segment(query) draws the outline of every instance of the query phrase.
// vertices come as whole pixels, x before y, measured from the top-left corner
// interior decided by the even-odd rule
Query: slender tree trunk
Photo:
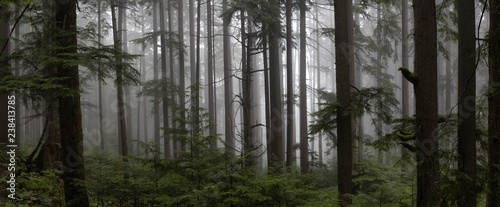
[[[500,124],[500,95],[498,92],[500,89],[500,59],[498,56],[500,52],[500,3],[498,0],[490,0],[490,9],[489,52],[489,88],[497,92],[488,94],[488,143],[489,147],[488,154],[488,181],[487,206],[500,206],[500,151],[497,149],[500,149]]]
[[[318,33],[317,32],[315,37],[316,39],[315,49],[316,47],[316,56],[317,76],[317,88],[321,90],[321,72],[320,51],[320,43],[319,45],[320,38],[320,34]],[[323,164],[323,140],[322,133],[319,133],[318,138],[318,158],[319,164]],[[317,108],[319,112],[321,109],[321,100],[319,95],[317,95],[317,103],[318,105]],[[320,7],[316,5],[315,11],[316,17],[319,17],[318,13]],[[315,23],[315,29],[318,30],[319,28],[319,24],[317,20]]]
[[[179,48],[181,51],[178,56],[179,58],[179,86],[181,90],[181,93],[179,97],[180,106],[181,110],[186,108],[185,103],[185,94],[184,92],[186,88],[185,83],[185,55],[183,51],[184,47],[184,22],[183,17],[184,13],[183,4],[183,0],[178,0],[177,4],[178,6],[178,32]],[[181,141],[180,151],[186,152],[186,145],[185,141]],[[180,114],[181,118],[184,119],[186,118],[185,112],[182,110]],[[181,129],[185,129],[186,127],[185,125],[181,125]]]
[[[8,132],[9,128],[8,125],[9,123],[7,118],[8,116],[8,109],[9,105],[8,105],[10,93],[0,94],[0,143],[7,145],[14,145],[16,142],[9,141]],[[3,47],[9,35],[10,28],[8,20],[2,20],[0,23],[0,49],[4,49],[0,55],[0,63],[2,63],[2,67],[0,69],[0,80],[4,78],[9,72],[10,74],[9,67],[3,67],[4,57],[8,56],[10,52],[10,44],[7,44],[5,50]],[[9,12],[9,6],[2,4],[0,7],[0,13],[3,17],[8,16]],[[14,98],[15,102],[21,101]]]
[[[83,143],[82,120],[80,104],[80,94],[72,96],[63,96],[59,97],[59,105],[64,107],[59,107],[60,127],[60,132],[62,144],[62,163],[64,168],[63,175],[65,198],[66,206],[75,206],[84,207],[89,206],[87,191],[85,184],[85,170],[83,152]],[[58,48],[65,48],[57,50],[57,54],[77,53],[76,14],[76,0],[70,0],[65,4],[61,4],[57,2],[58,9],[56,13],[56,27],[66,32],[64,38],[60,38],[58,42]],[[57,66],[58,73],[62,77],[68,77],[61,83],[66,87],[74,91],[79,91],[79,79],[78,66],[74,65],[70,66],[63,64]],[[62,54],[61,58],[65,57]]]
[[[460,98],[458,104],[458,156],[459,154],[458,169],[470,178],[458,178],[460,183],[464,185],[465,189],[474,185],[476,177],[476,117],[475,102],[476,96],[475,55],[475,8],[474,1],[466,0],[458,0],[457,4],[458,20],[458,42],[459,46],[458,77],[458,90]],[[466,193],[458,203],[458,207],[467,207],[476,206],[476,193]]]
[[[281,56],[279,50],[279,34],[270,34],[269,38],[270,42],[269,48],[270,68],[269,66],[270,74],[270,113],[271,121],[270,125],[271,129],[271,137],[267,140],[269,150],[268,157],[268,162],[270,167],[280,168],[281,163],[285,161],[283,142],[283,133],[282,129],[283,125],[282,118],[283,118],[282,107],[281,84],[280,78],[281,74],[280,62]],[[278,0],[268,0],[272,5],[278,7]],[[274,29],[279,31],[279,27]]]
[[[381,39],[381,33],[376,36],[378,46],[378,50],[376,58],[377,58],[377,65],[379,66],[377,70],[378,71],[377,82],[377,88],[383,87],[381,77],[383,72],[382,57],[380,50],[381,50],[381,46],[380,45],[382,40]],[[378,139],[381,140],[384,132],[383,129],[383,124],[381,118],[382,117],[377,117],[377,122],[376,131],[378,135]],[[381,22],[381,17],[382,19],[381,12],[381,5],[377,3],[377,27],[382,27]],[[377,156],[379,164],[383,164],[383,160],[384,154],[381,150],[377,150]]]
[[[117,90],[117,99],[118,111],[119,131],[120,138],[121,156],[128,156],[128,147],[126,130],[125,109],[123,97],[123,75],[122,77],[123,69],[118,63],[116,66],[116,70],[117,78],[116,76]],[[111,0],[110,6],[111,6],[112,17],[113,33],[114,47],[116,51],[120,51],[121,39],[122,35],[120,33],[117,28],[115,9],[116,6],[121,7],[122,5],[121,3],[117,5],[115,4],[114,0]],[[116,62],[120,63],[122,58],[116,57]],[[129,161],[125,158],[123,158],[124,162]],[[63,104],[60,105],[64,106]],[[61,127],[62,129],[62,124]]]
[[[308,173],[309,171],[308,150],[308,136],[307,127],[307,112],[306,77],[307,70],[306,65],[306,22],[305,11],[306,9],[305,0],[301,0],[300,3],[300,84],[300,145],[300,153],[301,173]]]
[[[415,28],[415,73],[418,74],[418,82],[414,83],[416,102],[416,120],[415,124],[416,134],[415,132],[417,151],[417,206],[428,206],[435,205],[432,200],[438,192],[437,184],[436,183],[439,179],[439,160],[436,154],[438,147],[437,110],[437,44],[435,0],[428,0],[426,1],[415,1],[413,6],[414,10]]]
[[[160,109],[159,105],[158,100],[155,100],[153,107],[154,109],[154,140],[156,145],[155,149],[157,153],[154,156],[157,160],[160,156],[160,147],[159,149],[160,143]],[[154,80],[158,80],[159,76],[158,71],[159,73],[158,62],[158,47],[157,42],[155,37],[155,41],[153,41],[153,68],[154,72],[153,76]],[[158,1],[154,1],[153,4],[153,32],[157,33],[158,27]]]
[[[350,77],[351,67],[350,58],[352,47],[349,43],[352,36],[352,0],[348,0],[346,1],[334,1],[335,17],[335,43],[336,65],[337,72],[336,73],[337,98],[341,106],[337,109],[337,131],[338,141],[337,150],[338,168],[339,198],[341,206],[346,206],[352,202],[347,196],[347,195],[352,193],[352,132],[351,128],[352,123],[351,114],[345,112],[351,103],[350,96]]]
[[[286,133],[287,137],[286,146],[286,163],[287,167],[293,166],[293,155],[294,133],[294,128],[293,124],[294,118],[294,107],[293,76],[293,48],[292,19],[292,0],[287,0],[285,5],[286,11],[286,50],[287,84],[287,103],[286,107],[287,111],[286,120],[287,131]]]
[[[229,26],[230,22],[224,20],[223,27],[223,35],[224,75],[224,88],[225,100],[224,104],[225,108],[225,133],[226,151],[231,152],[234,156],[234,126],[233,121],[234,111],[232,107],[233,88],[232,84],[232,69],[231,46],[229,32]],[[223,12],[227,10],[228,3],[227,0],[223,0]]]
[[[269,148],[270,139],[271,135],[271,128],[270,101],[270,90],[269,77],[268,56],[268,38],[264,36],[262,41],[263,47],[263,56],[264,76],[264,80],[265,106],[266,132],[266,140],[267,148]],[[264,23],[263,27],[264,31],[267,27],[268,26]],[[269,157],[268,158],[268,166],[270,166],[269,163]],[[267,156],[269,156],[268,152]]]
[[[207,55],[207,59],[208,81],[208,101],[209,117],[210,123],[214,125],[209,128],[209,136],[213,136],[217,134],[217,127],[215,126],[216,122],[215,113],[216,113],[214,97],[214,80],[213,73],[214,75],[213,60],[213,48],[212,25],[212,9],[211,0],[207,0]],[[213,149],[217,148],[217,141],[211,144],[210,148]]]
[[[132,124],[132,118],[130,90],[130,86],[124,86],[125,109],[127,136],[128,140],[128,142],[132,140],[133,129]],[[121,32],[122,34],[122,47],[124,52],[128,54],[128,45],[127,24],[127,4],[128,3],[123,0],[121,0],[122,2],[120,7],[122,28]],[[133,151],[133,145],[128,145],[129,148],[128,151]]]
[[[246,167],[255,165],[253,152],[251,155],[251,153],[254,149],[253,142],[253,138],[251,117],[252,109],[252,100],[253,96],[251,96],[252,83],[251,66],[251,49],[253,46],[251,36],[251,29],[250,20],[248,20],[248,26],[245,25],[245,21],[247,21],[246,15],[243,11],[241,14],[241,24],[242,56],[242,94],[243,98],[242,102],[243,114],[243,148],[244,156],[247,156],[245,160],[245,165]],[[248,36],[247,34],[246,27],[249,27]]]
[[[200,100],[200,96],[199,98],[201,88],[200,77],[200,60],[201,40],[201,0],[198,0],[197,9],[197,27],[196,32],[197,30],[196,39],[197,39],[196,43],[196,61],[195,82],[196,86],[195,99],[195,105],[196,113],[198,113],[199,114],[195,114],[195,124],[199,125],[200,121],[199,116]]]
[[[103,86],[101,78],[99,78],[98,83],[99,109],[99,130],[101,150],[105,150],[105,143],[104,124],[104,118],[103,91]],[[98,0],[98,28],[98,49],[100,49],[101,39],[101,33],[102,29],[101,24],[101,8],[102,0]],[[101,70],[101,66],[99,64],[99,70]]]
[[[164,0],[160,0],[159,8],[160,10],[159,14],[160,16],[160,30],[162,33],[160,38],[161,38],[160,42],[161,46],[161,61],[162,75],[162,79],[165,83],[167,80],[167,47],[165,33],[165,13]],[[164,129],[169,129],[169,114],[168,99],[168,95],[165,94],[163,97],[162,105],[163,113],[163,125]],[[171,158],[171,146],[170,141],[166,136],[164,139],[164,158],[166,159]],[[167,91],[167,89],[165,88],[162,90]],[[165,130],[164,133],[165,135]]]
[[[402,0],[402,56],[402,67],[409,68],[409,64],[408,61],[409,57],[408,52],[408,0]],[[409,96],[408,81],[404,78],[402,78],[401,81],[402,86],[401,90],[402,90],[401,94],[402,98],[402,117],[409,117]],[[407,160],[410,158],[405,154],[409,151],[403,146],[401,146],[402,159]],[[402,167],[402,172],[406,172],[406,167]],[[447,81],[448,84],[448,78]]]
[[[169,67],[168,67],[170,75],[168,77],[173,84],[176,85],[178,83],[174,75],[174,55],[173,46],[170,44],[168,44],[168,53],[169,57],[168,59]],[[172,7],[172,1],[174,0],[167,0],[168,22],[168,37],[169,41],[173,41],[173,35],[172,24],[173,20],[172,13],[173,12]],[[177,158],[179,154],[178,153],[177,151],[179,150],[177,146],[177,142],[172,140],[168,139],[168,143],[169,151],[170,158]],[[174,102],[173,105],[175,106],[177,102],[177,98],[174,93],[169,95],[169,96],[172,101]],[[175,111],[171,106],[169,110],[170,115],[173,117],[177,116]],[[171,129],[172,128],[176,128],[177,123],[174,122],[169,120]]]

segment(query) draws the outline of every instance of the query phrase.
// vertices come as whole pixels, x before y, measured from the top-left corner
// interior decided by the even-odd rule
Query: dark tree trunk
[[[500,89],[500,56],[499,58],[500,50],[500,2],[497,0],[490,0],[490,10],[489,53],[489,87],[497,92],[488,94],[488,143],[489,147],[488,154],[488,181],[487,206],[493,206],[497,207],[500,206],[500,149],[500,125],[500,94],[497,93]]]
[[[300,164],[302,173],[309,173],[309,156],[308,142],[307,111],[306,76],[307,69],[306,66],[306,19],[305,15],[306,9],[305,0],[301,0],[300,3],[300,68],[299,66],[300,72],[300,127]]]
[[[458,58],[458,95],[460,98],[458,104],[458,169],[470,178],[463,178],[461,175],[458,181],[467,189],[471,189],[475,182],[476,176],[476,117],[475,102],[476,96],[475,55],[475,8],[474,1],[466,0],[458,0],[457,4],[458,20],[458,49],[459,53]],[[466,193],[458,203],[458,207],[467,207],[476,206],[476,193]]]
[[[119,130],[120,140],[121,156],[128,156],[128,147],[126,129],[125,110],[123,92],[123,79],[122,72],[123,74],[123,69],[121,65],[117,64],[116,69],[117,97]],[[121,3],[117,5],[115,4],[114,0],[111,0],[110,7],[111,5],[113,33],[114,49],[117,51],[121,50],[120,46],[121,44],[121,38],[122,36],[120,32],[117,28],[116,14],[115,9],[116,6],[121,7],[122,5]],[[121,62],[121,57],[120,59],[117,54],[116,61],[117,63]],[[122,159],[126,162],[127,160],[126,158]],[[62,129],[62,124],[61,127]],[[64,156],[63,159],[64,161]]]
[[[10,94],[0,94],[0,134],[3,136],[0,136],[0,143],[7,145],[14,145],[16,142],[9,142],[9,137],[7,136],[9,127],[8,126],[9,123],[7,118],[8,116],[8,104],[9,98],[8,100]],[[0,55],[0,80],[10,73],[9,67],[3,65],[9,63],[4,63],[4,57],[8,56],[10,51],[10,44],[7,44],[5,50],[3,48],[7,39],[9,35],[10,28],[9,27],[9,21],[4,20],[0,22],[0,49],[3,49],[2,53]],[[4,15],[8,16],[9,12],[9,8],[8,5],[3,5],[3,3],[0,7],[0,15]],[[15,100],[13,101],[17,102],[20,100]]]
[[[281,82],[280,79],[281,73],[280,62],[281,56],[279,51],[280,47],[279,42],[279,33],[269,35],[269,56],[270,62],[269,66],[270,74],[270,113],[271,121],[270,125],[271,135],[267,142],[269,151],[268,156],[268,163],[271,168],[281,168],[281,165],[285,160],[283,142],[283,129],[282,131],[283,124],[282,120],[283,116],[282,109]],[[272,5],[278,7],[278,0],[268,0]],[[275,28],[274,31],[279,31],[279,28]]]
[[[185,108],[185,96],[184,92],[186,88],[185,83],[185,56],[184,52],[180,52],[179,53],[179,86],[181,90],[181,93],[179,99],[180,104],[180,108],[183,109]],[[184,22],[183,17],[184,13],[183,4],[183,0],[178,0],[178,32],[179,48],[183,51],[184,47]],[[180,150],[186,152],[186,148],[185,143],[186,142],[182,141],[181,142]],[[182,119],[186,118],[185,112],[181,111],[180,115]],[[186,125],[180,125],[181,129],[185,129]]]
[[[350,40],[348,39],[352,38],[352,0],[346,0],[344,1],[334,1],[335,17],[335,43],[336,65],[337,73],[336,71],[337,97],[341,106],[338,108],[337,115],[337,133],[338,141],[337,150],[338,168],[339,198],[341,206],[346,206],[351,203],[351,199],[349,199],[347,195],[352,193],[352,118],[351,114],[345,112],[351,103],[350,96],[350,73],[353,66],[350,61],[350,55],[352,55],[352,45],[349,45]]]
[[[70,96],[59,96],[59,105],[64,107],[59,108],[61,145],[62,151],[63,176],[65,197],[66,206],[77,206],[82,207],[89,206],[87,191],[85,184],[85,170],[83,152],[83,144],[82,117],[80,105],[80,94]],[[65,36],[58,41],[58,48],[65,48],[57,50],[57,54],[66,54],[70,53],[74,54],[77,53],[76,12],[76,0],[70,0],[65,4],[57,3],[58,9],[56,13],[56,27],[65,31]],[[74,91],[79,91],[79,79],[78,66],[74,65],[70,66],[62,64],[57,66],[58,75],[68,78],[61,82],[64,86]],[[68,58],[61,55],[60,58]]]
[[[286,106],[287,110],[286,121],[286,126],[287,131],[286,133],[287,137],[286,146],[286,163],[287,167],[293,166],[293,159],[294,129],[294,100],[294,95],[293,88],[294,90],[293,77],[293,48],[292,19],[292,0],[287,0],[285,5],[286,11],[285,16],[286,14],[286,56],[287,78],[287,101]]]
[[[216,111],[215,107],[214,94],[214,78],[213,73],[214,75],[213,60],[213,48],[212,25],[212,11],[211,0],[207,0],[207,55],[207,59],[208,81],[208,99],[209,119],[210,123],[214,125],[209,128],[209,136],[213,136],[217,134],[217,128],[215,125],[217,122],[215,115]],[[217,148],[217,142],[211,143],[210,149],[214,149]]]
[[[431,0],[414,2],[415,36],[415,73],[418,74],[418,82],[414,83],[416,102],[416,120],[415,124],[416,134],[415,132],[417,151],[416,150],[417,159],[417,206],[428,206],[435,205],[434,200],[438,190],[436,182],[439,180],[439,160],[436,153],[438,148],[437,109],[437,43],[435,1]]]
[[[234,112],[232,106],[233,89],[232,84],[232,73],[231,66],[232,68],[231,53],[231,49],[229,31],[229,22],[225,21],[223,24],[223,36],[224,74],[224,88],[225,100],[224,104],[225,108],[225,134],[226,150],[234,155],[234,131],[233,116]],[[223,0],[223,11],[227,10],[228,3],[227,0]]]

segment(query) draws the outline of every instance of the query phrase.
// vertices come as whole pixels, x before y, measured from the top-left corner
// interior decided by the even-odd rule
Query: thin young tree
[[[59,96],[59,105],[64,107],[59,107],[61,145],[63,158],[62,163],[64,167],[63,176],[66,207],[73,206],[85,207],[89,206],[89,202],[85,182],[85,167],[83,153],[83,143],[82,120],[80,98],[79,92],[80,88],[78,66],[73,64],[64,64],[62,60],[57,67],[58,74],[62,77],[66,77],[62,85],[76,92],[76,94],[64,96]],[[77,52],[76,1],[70,0],[63,4],[58,1],[57,5],[59,9],[56,12],[56,28],[62,31],[61,37],[57,43],[58,48],[56,52],[58,57],[70,60],[76,56],[70,55],[68,56],[64,54],[76,54]]]
[[[184,17],[183,19],[184,13],[183,0],[178,0],[177,4],[178,6],[178,29],[179,53],[178,57],[179,59],[179,88],[183,91],[184,91],[186,87],[185,84],[185,64],[184,41]],[[179,95],[180,108],[183,109],[185,108],[185,97],[183,92]],[[186,148],[185,144],[182,140],[180,150],[185,152]],[[180,113],[181,118],[184,119],[186,118],[186,114],[182,110]],[[181,125],[181,129],[185,129],[185,125]]]

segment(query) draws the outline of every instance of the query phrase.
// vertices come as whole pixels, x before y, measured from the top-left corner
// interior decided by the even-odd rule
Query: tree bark
[[[184,46],[184,22],[183,17],[184,13],[183,4],[183,0],[178,0],[177,5],[178,3],[178,35],[179,47],[181,51],[178,56],[179,58],[179,88],[181,89],[181,93],[179,97],[180,106],[181,110],[186,108],[185,103],[185,94],[184,92],[186,88],[185,83],[185,53],[183,52]],[[185,141],[181,141],[180,151],[186,152],[186,148]],[[184,111],[181,111],[180,115],[182,119],[186,119],[186,115]],[[186,127],[185,125],[181,125],[181,129],[185,129]]]
[[[208,101],[209,117],[209,121],[213,126],[209,126],[209,135],[214,137],[217,133],[217,127],[214,125],[218,122],[215,117],[216,110],[214,104],[215,106],[214,95],[214,79],[213,72],[214,74],[213,61],[213,48],[212,25],[212,11],[211,0],[207,0],[207,59],[208,81]],[[212,142],[210,148],[213,149],[217,148],[217,142]]]
[[[162,75],[162,79],[165,83],[167,80],[167,47],[165,33],[165,21],[164,0],[160,0],[159,8],[160,10],[159,14],[160,18],[160,30],[162,33],[160,38],[161,38],[160,42],[161,46],[161,61]],[[163,126],[164,130],[169,129],[169,118],[168,95],[164,94],[162,103],[163,115]],[[164,136],[164,158],[166,159],[171,158],[171,149],[170,139]],[[165,87],[162,91],[168,91]],[[165,130],[164,133],[165,135]]]
[[[300,3],[300,68],[300,117],[300,157],[301,173],[309,173],[309,155],[308,142],[307,111],[306,76],[307,71],[306,60],[306,22],[305,11],[306,9],[305,0],[301,0]]]
[[[495,92],[488,94],[488,143],[489,147],[488,154],[488,181],[487,206],[493,206],[497,207],[500,206],[500,150],[500,133],[498,129],[500,129],[500,95],[498,92],[500,89],[500,60],[499,56],[500,52],[500,2],[497,0],[490,0],[490,10],[489,51],[489,88]]]
[[[437,113],[437,44],[435,0],[429,0],[425,1],[414,1],[415,37],[415,74],[418,74],[418,82],[414,83],[416,102],[416,113],[415,132],[417,151],[417,206],[427,206],[436,205],[435,200],[435,196],[438,192],[438,188],[436,183],[439,179],[439,160],[437,156],[438,142]]]
[[[9,102],[8,96],[11,94],[0,94],[0,133],[3,136],[0,136],[0,143],[7,145],[16,144],[10,141],[7,135],[9,130],[8,123],[9,123],[7,118],[8,116],[8,100]],[[4,48],[3,47],[9,35],[10,28],[8,18],[6,20],[0,21],[0,47]],[[7,46],[0,55],[0,62],[2,65],[0,68],[0,80],[2,79],[10,73],[9,67],[3,67],[4,57],[8,56],[10,51],[10,44],[7,44]],[[8,5],[3,5],[3,3],[0,7],[0,14],[7,16],[9,15],[9,9]],[[20,100],[15,100],[16,103]],[[8,62],[5,63],[8,64]]]
[[[476,91],[475,60],[475,8],[474,1],[466,0],[458,0],[457,4],[458,20],[458,74],[458,95],[460,98],[458,104],[458,167],[461,172],[469,177],[464,179],[461,175],[458,180],[466,189],[474,186],[476,178],[476,110]],[[467,207],[476,206],[476,193],[466,193],[458,203],[458,207]]]
[[[59,97],[59,105],[64,107],[59,108],[61,142],[62,152],[63,175],[65,198],[66,206],[77,206],[82,207],[89,206],[87,191],[85,184],[85,169],[83,151],[83,143],[82,118],[80,104],[79,83],[79,79],[78,66],[74,65],[70,66],[63,64],[57,66],[58,73],[62,77],[68,77],[61,83],[66,87],[77,93],[76,95]],[[58,48],[64,48],[57,50],[58,57],[60,53],[62,58],[66,58],[61,54],[73,53],[77,53],[76,12],[76,0],[70,0],[65,4],[57,3],[58,9],[56,13],[56,27],[65,31],[65,36],[58,41]]]
[[[233,86],[232,85],[232,68],[231,49],[229,31],[229,26],[230,22],[224,20],[223,27],[223,41],[224,75],[224,88],[225,100],[224,104],[225,108],[225,133],[226,151],[231,152],[234,156],[234,128],[233,119],[234,111],[232,107]],[[227,0],[223,0],[222,4],[223,8],[223,11],[226,11],[228,4]]]
[[[337,133],[338,141],[337,150],[338,168],[339,198],[341,206],[346,206],[350,204],[351,200],[347,195],[352,193],[352,119],[352,115],[346,112],[347,108],[351,105],[350,94],[350,75],[353,66],[350,61],[352,53],[352,45],[348,45],[352,38],[352,0],[345,0],[343,1],[334,1],[335,17],[335,43],[336,65],[337,70],[336,75],[337,98],[341,106],[337,109]]]
[[[157,152],[154,156],[157,160],[160,156],[160,147],[159,149],[160,143],[160,109],[159,104],[157,100],[156,99],[153,106],[154,116],[154,140],[156,145],[155,150]],[[158,71],[159,73],[158,62],[158,52],[157,37],[153,42],[153,68],[154,72],[153,76],[154,80],[158,80],[159,76]],[[154,1],[153,4],[153,32],[157,33],[158,29],[158,1]]]
[[[294,123],[293,125],[294,117],[294,95],[293,88],[294,90],[293,75],[293,48],[292,19],[292,0],[287,0],[285,6],[286,14],[286,56],[287,78],[287,98],[286,107],[287,111],[286,120],[287,131],[286,133],[287,137],[286,146],[286,163],[287,167],[293,166],[293,159],[294,129]]]
[[[283,128],[282,119],[283,115],[282,110],[281,84],[280,78],[281,74],[280,62],[281,56],[279,50],[279,34],[275,33],[276,34],[270,34],[269,38],[270,42],[269,47],[269,54],[270,62],[269,66],[270,74],[270,106],[271,124],[270,122],[271,136],[267,141],[269,150],[268,157],[268,162],[270,167],[274,167],[279,171],[281,171],[281,164],[285,161],[284,157],[283,136]],[[268,0],[274,6],[279,7],[277,0]],[[280,31],[280,28],[274,28],[275,31]]]
[[[123,79],[122,72],[123,74],[123,69],[121,65],[117,64],[116,67],[117,98],[118,112],[119,132],[120,138],[121,156],[128,156],[128,147],[126,130],[125,109],[123,97]],[[111,8],[112,16],[113,36],[114,44],[114,49],[117,51],[121,50],[120,46],[121,44],[121,38],[122,36],[120,32],[117,28],[116,14],[115,9],[117,5],[119,7],[123,5],[120,3],[116,5],[114,0],[111,0],[110,4]],[[122,61],[120,57],[116,57],[116,62],[118,63]],[[123,158],[124,162],[128,162],[126,158]],[[62,124],[61,127],[62,129]]]

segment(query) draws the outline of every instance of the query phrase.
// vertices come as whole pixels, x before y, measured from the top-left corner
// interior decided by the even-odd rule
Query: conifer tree
[[[84,207],[89,206],[89,203],[85,181],[85,167],[83,153],[83,144],[82,121],[79,90],[80,88],[78,65],[68,64],[61,62],[57,67],[58,74],[62,77],[68,77],[62,83],[62,85],[76,92],[76,94],[59,96],[59,105],[64,107],[59,107],[60,125],[60,131],[63,162],[63,175],[65,198],[66,206],[73,206]],[[75,57],[67,54],[77,54],[77,48],[76,13],[76,0],[70,0],[64,3],[57,2],[58,9],[56,13],[56,28],[59,30],[61,37],[58,42],[57,57],[65,59],[71,59]]]

